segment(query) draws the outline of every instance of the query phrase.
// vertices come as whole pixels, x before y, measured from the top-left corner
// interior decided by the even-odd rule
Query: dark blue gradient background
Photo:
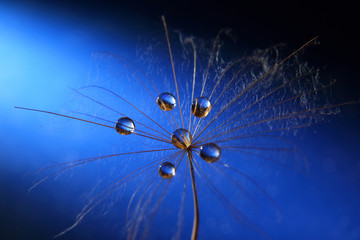
[[[214,37],[221,27],[230,27],[237,33],[241,49],[264,48],[280,42],[287,43],[293,50],[314,36],[319,34],[321,44],[308,55],[309,63],[323,68],[321,76],[338,79],[331,94],[335,103],[358,100],[360,96],[359,84],[358,39],[353,32],[357,30],[356,7],[295,2],[285,4],[259,3],[237,5],[225,2],[221,5],[197,2],[189,4],[185,2],[176,4],[124,3],[113,1],[68,1],[48,3],[44,1],[0,1],[0,240],[27,239],[50,239],[72,223],[74,218],[86,201],[79,201],[80,196],[90,190],[100,173],[85,168],[68,175],[60,176],[57,181],[51,180],[29,194],[28,190],[34,180],[34,174],[27,173],[53,163],[99,155],[112,148],[111,141],[97,142],[100,132],[91,133],[92,129],[81,124],[12,108],[18,106],[56,111],[65,109],[72,104],[73,93],[68,87],[82,87],[86,82],[92,53],[96,51],[107,51],[124,56],[134,56],[138,37],[162,31],[160,16],[165,13],[169,26],[206,38]],[[310,177],[283,170],[269,182],[278,189],[271,194],[282,210],[283,220],[279,223],[259,224],[272,239],[360,239],[360,156],[359,152],[360,120],[359,104],[343,108],[340,114],[330,117],[330,121],[322,123],[305,131],[297,141],[307,154],[310,165]],[[133,186],[126,189],[121,200],[109,215],[93,214],[75,229],[59,239],[122,239],[120,230],[124,225],[124,211]],[[210,233],[200,226],[200,239],[239,238],[235,223],[226,235]],[[264,237],[243,227],[243,239],[261,239]],[[167,231],[157,222],[151,227],[158,228],[159,238],[168,239]],[[192,208],[189,204],[187,211],[187,230],[191,229]],[[211,207],[221,209],[220,203]],[[166,221],[177,222],[175,217]],[[225,210],[222,214],[230,216]]]

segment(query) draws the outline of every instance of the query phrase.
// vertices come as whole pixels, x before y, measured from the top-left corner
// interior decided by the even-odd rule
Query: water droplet
[[[116,131],[122,135],[128,135],[135,131],[135,125],[131,118],[125,117],[121,117],[117,122],[115,126]]]
[[[215,162],[219,159],[221,155],[221,151],[220,147],[213,143],[208,143],[200,147],[200,157],[204,160],[210,163]]]
[[[163,162],[159,167],[159,175],[165,179],[169,179],[173,177],[175,175],[175,171],[176,171],[175,167],[172,163],[168,162]]]
[[[193,101],[191,106],[191,110],[194,116],[201,118],[206,117],[209,113],[211,109],[211,104],[210,102],[207,98],[203,97],[198,97],[200,98],[197,98]]]
[[[156,100],[157,103],[161,109],[165,111],[169,111],[173,109],[176,105],[176,100],[174,96],[170,93],[165,92],[165,93],[160,94]]]
[[[189,147],[191,145],[192,141],[192,136],[190,132],[188,130],[180,128],[174,131],[171,137],[171,140],[174,146],[175,146],[178,148],[185,149]]]

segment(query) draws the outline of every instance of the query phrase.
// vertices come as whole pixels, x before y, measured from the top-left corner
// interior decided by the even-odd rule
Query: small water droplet
[[[212,107],[210,102],[207,98],[203,97],[201,97],[194,99],[191,106],[191,110],[194,116],[201,118],[206,117],[209,113]]]
[[[192,136],[190,132],[188,130],[180,128],[174,131],[171,137],[171,140],[174,146],[178,148],[185,149],[189,147],[191,145],[192,141]]]
[[[175,167],[172,163],[168,162],[163,162],[159,167],[159,174],[162,178],[166,179],[170,179],[171,178],[175,175],[175,171],[176,171]]]
[[[215,162],[220,159],[221,154],[221,150],[219,146],[218,146],[214,143],[208,143],[200,147],[200,157],[204,160],[210,163]]]
[[[156,100],[156,102],[163,111],[169,111],[173,109],[176,105],[176,100],[174,96],[170,93],[165,92],[165,93],[160,94]]]
[[[115,126],[116,131],[122,135],[128,135],[135,131],[135,125],[131,118],[125,117],[121,117],[117,122]]]

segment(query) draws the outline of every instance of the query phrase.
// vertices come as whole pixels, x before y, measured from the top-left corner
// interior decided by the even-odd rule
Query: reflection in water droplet
[[[192,141],[192,136],[190,132],[188,130],[180,128],[174,131],[171,137],[171,140],[174,146],[178,148],[185,149],[191,145]]]
[[[201,118],[206,117],[209,113],[211,109],[211,104],[209,100],[207,98],[203,97],[201,97],[194,99],[191,106],[191,110],[194,116]]]
[[[161,164],[159,168],[159,175],[165,179],[169,179],[173,177],[175,175],[175,171],[176,171],[175,167],[172,163],[168,162],[165,162]]]
[[[170,93],[165,92],[165,93],[160,94],[156,100],[157,103],[161,109],[165,111],[169,111],[173,109],[176,105],[176,100],[174,96]]]
[[[204,160],[210,163],[215,162],[219,159],[221,155],[221,151],[220,147],[213,143],[209,143],[200,147],[200,157]]]
[[[121,117],[117,122],[115,126],[116,131],[122,135],[128,135],[135,131],[135,125],[131,118],[125,117]]]

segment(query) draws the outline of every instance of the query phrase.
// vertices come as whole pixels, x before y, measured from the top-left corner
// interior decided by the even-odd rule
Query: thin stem
[[[169,38],[167,26],[166,21],[164,16],[161,16],[164,27],[167,41],[168,45],[170,58],[171,62],[172,68],[175,84],[177,94],[177,98],[179,103],[179,107],[182,123],[184,129],[185,127],[181,106],[179,95],[178,87],[177,82],[175,71],[174,63],[173,58],[170,41]]]
[[[13,107],[18,109],[32,111],[44,113],[58,116],[68,118],[85,122],[93,124],[110,128],[114,128],[115,127],[111,126],[95,122],[79,118],[66,115],[53,112],[43,110],[27,108],[23,107],[19,107],[15,106],[16,107]]]
[[[197,193],[195,179],[193,161],[193,156],[190,150],[188,152],[188,157],[190,170],[191,176],[193,193],[194,205],[194,216],[193,227],[192,231],[191,240],[196,240],[198,235],[199,221],[199,210]]]
[[[192,89],[191,104],[192,104],[194,96],[195,83],[196,77],[196,60],[197,56],[196,49],[195,45],[192,39],[190,40],[192,41],[190,41],[193,48],[194,61],[193,74],[193,82]],[[192,116],[191,109],[190,107],[190,112],[189,127],[189,131],[191,131],[191,118]]]
[[[186,168],[184,178],[183,192],[182,196],[181,207],[179,213],[177,228],[178,230],[175,239],[179,240],[181,235],[181,231],[183,219],[184,211],[185,202],[186,186],[188,171],[188,164],[189,162],[187,160],[186,164]]]

